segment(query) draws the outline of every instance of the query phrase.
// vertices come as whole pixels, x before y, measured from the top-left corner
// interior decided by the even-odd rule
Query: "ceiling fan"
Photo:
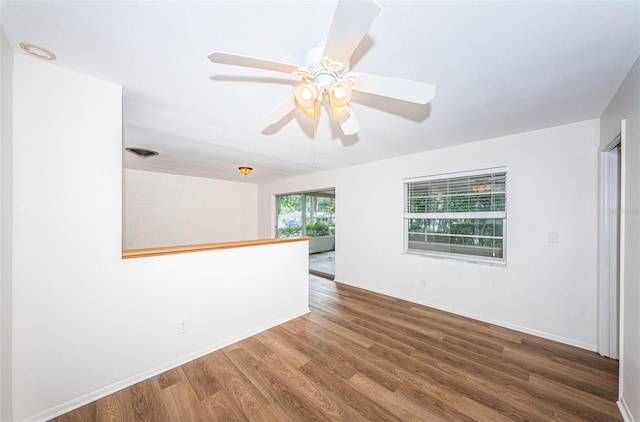
[[[349,59],[380,11],[380,6],[376,0],[357,1],[339,0],[327,40],[310,50],[305,56],[302,66],[230,53],[217,51],[209,55],[211,62],[269,70],[295,75],[301,78],[301,83],[295,87],[295,91],[262,119],[268,124],[275,124],[297,108],[314,120],[318,117],[321,105],[325,99],[333,119],[337,121],[345,135],[352,135],[360,131],[360,125],[349,104],[353,90],[419,104],[427,104],[435,95],[435,86],[422,82],[358,72],[350,72]]]

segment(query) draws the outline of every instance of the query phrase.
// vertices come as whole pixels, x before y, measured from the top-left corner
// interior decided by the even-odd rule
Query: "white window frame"
[[[451,173],[438,174],[421,177],[404,178],[403,183],[403,209],[404,253],[407,254],[485,264],[500,266],[506,266],[507,212],[507,200],[506,187],[507,167],[502,167],[491,168]],[[407,212],[408,204],[408,185],[414,183],[438,180],[446,180],[466,177],[487,176],[496,173],[505,173],[505,211],[434,212],[412,213]],[[409,220],[414,219],[471,219],[475,218],[488,219],[503,218],[502,231],[502,257],[491,257],[476,255],[416,249],[409,247]]]

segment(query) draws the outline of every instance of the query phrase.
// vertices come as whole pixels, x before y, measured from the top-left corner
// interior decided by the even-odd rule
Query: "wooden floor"
[[[310,276],[310,314],[286,323],[123,390],[55,419],[61,421],[420,421],[622,421],[616,406],[618,362],[590,352],[388,297]]]

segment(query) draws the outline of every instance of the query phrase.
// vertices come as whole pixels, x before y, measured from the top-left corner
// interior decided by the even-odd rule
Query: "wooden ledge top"
[[[295,238],[282,238],[264,239],[239,241],[205,244],[162,247],[141,249],[127,250],[122,251],[122,258],[124,259],[176,254],[234,248],[294,242],[306,241],[312,238],[308,237],[297,237]]]

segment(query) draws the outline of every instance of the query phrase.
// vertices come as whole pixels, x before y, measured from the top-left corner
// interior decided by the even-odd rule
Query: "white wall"
[[[626,120],[626,132],[623,141],[623,153],[625,176],[623,183],[625,199],[625,207],[622,211],[624,218],[624,255],[622,265],[623,279],[621,289],[621,334],[620,377],[620,407],[627,421],[640,421],[640,264],[640,183],[640,58],[639,58],[604,112],[601,118],[600,147],[604,149],[620,132],[622,119]]]
[[[12,370],[11,366],[12,358],[12,269],[11,261],[12,251],[12,119],[12,83],[13,53],[4,32],[0,26],[0,60],[0,119],[1,123],[0,144],[0,285],[0,421],[8,421],[12,419]]]
[[[14,62],[13,188],[14,192],[13,303],[13,414],[15,421],[47,419],[246,336],[307,312],[307,242],[300,242],[128,260],[121,260],[122,202],[121,87],[16,54]],[[188,333],[177,335],[177,320],[188,318]]]
[[[596,273],[597,199],[597,151],[599,140],[599,121],[592,120],[573,124],[524,133],[317,174],[259,186],[259,235],[265,237],[271,234],[274,218],[273,195],[284,192],[301,191],[336,186],[336,280],[525,331],[592,350],[596,349],[597,287]],[[485,168],[507,165],[507,268],[436,259],[403,254],[403,178]],[[546,243],[549,230],[559,232],[559,244]],[[421,287],[421,279],[427,280],[427,288]]]
[[[255,184],[234,182],[126,169],[124,175],[124,239],[123,246],[125,250],[154,247],[224,242],[257,239],[257,188]]]

